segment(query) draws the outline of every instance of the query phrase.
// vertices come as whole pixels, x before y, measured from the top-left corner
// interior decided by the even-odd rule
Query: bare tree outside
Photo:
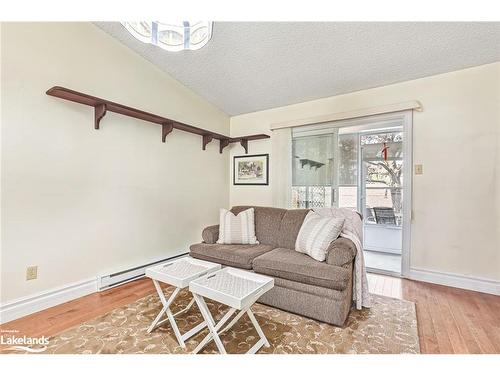
[[[402,149],[403,132],[390,132],[388,133],[381,133],[370,135],[363,135],[361,139],[361,143],[364,150],[364,160],[367,165],[367,173],[366,178],[367,188],[371,185],[383,186],[387,186],[386,194],[390,193],[394,211],[397,215],[402,212],[403,161]],[[381,152],[385,145],[388,149],[388,156],[385,160]]]

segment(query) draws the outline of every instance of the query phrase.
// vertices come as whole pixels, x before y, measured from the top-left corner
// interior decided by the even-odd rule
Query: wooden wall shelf
[[[58,86],[53,86],[45,94],[93,107],[94,107],[94,128],[99,130],[101,121],[108,111],[131,117],[145,121],[157,124],[162,126],[162,142],[165,142],[166,137],[175,129],[202,136],[202,149],[205,150],[208,143],[215,139],[219,140],[219,150],[221,154],[224,148],[231,143],[239,142],[248,154],[248,141],[270,138],[267,134],[259,134],[233,138],[207,130],[153,114],[137,109],[96,97]]]

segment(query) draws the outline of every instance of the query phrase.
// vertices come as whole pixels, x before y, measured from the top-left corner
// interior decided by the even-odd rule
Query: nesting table
[[[146,269],[146,276],[152,279],[157,292],[163,307],[152,323],[148,330],[148,333],[169,320],[177,340],[182,348],[185,348],[185,341],[197,333],[205,327],[207,323],[203,322],[182,335],[181,334],[174,317],[189,310],[194,304],[194,297],[185,308],[174,314],[170,311],[170,306],[177,296],[181,289],[188,287],[189,282],[209,273],[219,270],[222,265],[187,257],[178,259]],[[174,286],[176,288],[167,300],[159,283],[160,281]],[[166,319],[159,320],[165,315]]]
[[[175,336],[181,347],[185,348],[185,341],[208,326],[209,333],[192,352],[197,353],[213,339],[220,353],[225,355],[226,351],[219,335],[228,330],[246,313],[258,333],[260,339],[247,353],[255,353],[263,346],[269,347],[269,343],[251,309],[252,305],[265,293],[275,285],[273,278],[230,267],[222,268],[219,264],[186,257],[146,269],[146,275],[152,279],[163,307],[148,329],[148,333],[167,321],[171,324]],[[175,320],[176,316],[183,313],[191,308],[196,301],[204,320],[186,333],[181,334]],[[173,315],[170,306],[181,290],[188,287],[194,297],[185,308]],[[205,297],[230,307],[225,315],[216,323],[205,302]],[[162,290],[159,281],[175,286],[175,290],[167,299]],[[232,316],[231,322],[227,323]],[[161,320],[164,315],[167,317]]]
[[[274,279],[269,277],[238,269],[227,267],[213,273],[204,276],[190,282],[189,287],[201,312],[209,331],[207,335],[195,349],[193,353],[197,353],[213,339],[221,355],[227,352],[218,334],[228,331],[246,312],[261,339],[246,353],[252,354],[257,352],[263,346],[269,347],[269,343],[253,313],[251,307],[257,300],[262,295],[274,286]],[[209,298],[230,307],[226,314],[216,323],[207,306],[204,298]],[[236,311],[238,311],[231,321],[223,328],[224,324],[231,318]]]

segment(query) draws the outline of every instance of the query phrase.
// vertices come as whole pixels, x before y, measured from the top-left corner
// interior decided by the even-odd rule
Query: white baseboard
[[[91,278],[37,294],[6,302],[0,305],[0,324],[8,322],[22,317],[69,301],[98,291],[98,287],[97,278]],[[410,269],[409,279],[482,292],[496,295],[500,295],[500,282],[493,280],[437,271],[415,268]]]
[[[417,268],[411,268],[408,277],[409,279],[443,285],[464,289],[497,295],[500,295],[500,281],[482,278],[465,276],[457,274]]]
[[[162,261],[187,256],[189,253],[182,253],[164,259],[164,257],[152,260],[151,259],[139,265],[131,266],[128,270],[119,269],[114,271],[118,273],[134,271],[122,279],[117,277],[118,281],[113,284],[102,287],[102,280],[104,276],[100,276],[65,285],[60,287],[29,296],[10,301],[0,304],[0,324],[8,322],[25,316],[81,297],[93,293],[97,292],[101,290],[116,286],[129,282],[142,276],[146,267]]]
[[[97,291],[97,278],[93,278],[84,280],[47,291],[7,302],[0,304],[0,323],[5,323],[22,317],[69,301],[95,292]]]

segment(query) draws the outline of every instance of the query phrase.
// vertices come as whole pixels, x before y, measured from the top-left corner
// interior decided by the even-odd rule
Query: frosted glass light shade
[[[170,23],[154,21],[137,21],[133,22],[122,22],[122,25],[137,39],[143,42],[155,45],[168,51],[197,50],[206,45],[211,38],[212,34],[212,22],[204,21],[191,22],[187,21],[180,23]]]

